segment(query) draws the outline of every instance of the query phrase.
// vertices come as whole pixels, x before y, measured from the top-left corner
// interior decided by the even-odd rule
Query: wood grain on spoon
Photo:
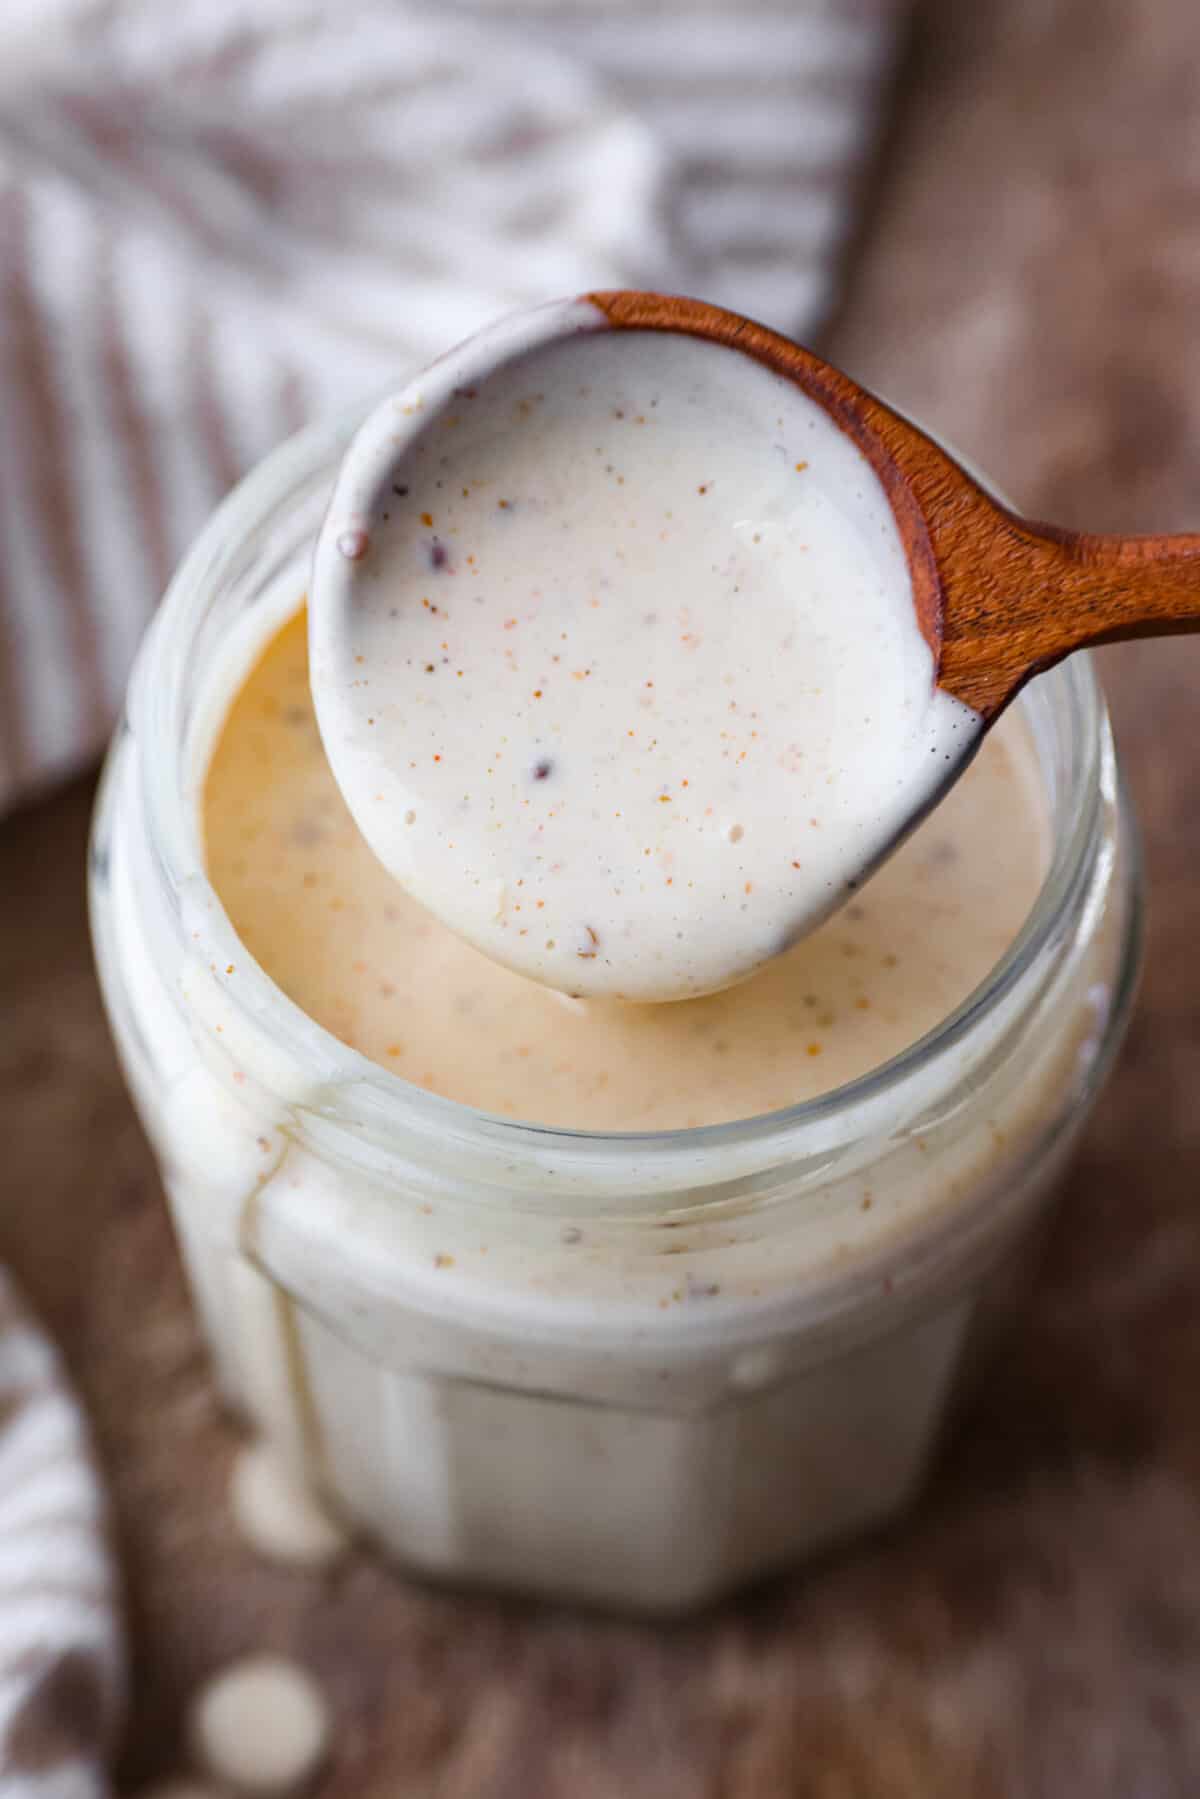
[[[909,557],[917,618],[938,670],[938,686],[991,722],[1028,679],[1078,649],[1108,641],[1200,629],[1200,534],[1129,537],[1077,533],[1023,519],[995,500],[951,456],[916,426],[819,357],[768,328],[706,303],[674,296],[617,291],[589,295],[615,329],[683,332],[736,348],[802,388],[834,417],[866,455],[888,494]]]

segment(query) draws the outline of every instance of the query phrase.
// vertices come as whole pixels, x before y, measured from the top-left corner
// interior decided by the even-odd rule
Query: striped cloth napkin
[[[595,285],[664,286],[703,294],[802,335],[814,332],[829,304],[904,0],[444,0],[435,11],[389,0],[8,0],[0,11],[0,809],[94,755],[111,725],[136,644],[177,557],[215,502],[241,472],[302,420],[347,404],[506,309]]]
[[[108,1540],[106,1507],[80,1407],[56,1354],[0,1268],[0,1794],[5,1799],[101,1799],[109,1790],[106,1762],[116,1734],[126,1678],[126,1662],[113,1561]]]

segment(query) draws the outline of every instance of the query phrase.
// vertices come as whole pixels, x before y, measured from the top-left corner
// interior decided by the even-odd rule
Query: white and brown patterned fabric
[[[118,1720],[125,1668],[114,1571],[106,1534],[105,1504],[81,1411],[54,1351],[20,1301],[8,1277],[0,1269],[0,1799],[100,1799],[109,1789],[105,1763]]]
[[[701,292],[784,326],[811,332],[825,309],[901,0],[447,0],[435,10],[386,0],[11,0],[0,11],[0,808],[94,754],[111,724],[139,635],[178,555],[219,496],[246,467],[302,420],[347,403],[506,308],[599,284],[666,285]]]

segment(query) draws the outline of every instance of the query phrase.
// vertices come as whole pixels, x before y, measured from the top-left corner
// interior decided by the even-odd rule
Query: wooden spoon
[[[889,496],[911,567],[915,608],[942,690],[971,707],[989,726],[1028,679],[1079,649],[1105,642],[1200,629],[1200,534],[1127,536],[1078,533],[1024,519],[1001,504],[924,432],[821,358],[763,326],[698,300],[615,290],[588,295],[615,329],[685,333],[735,348],[795,383],[828,411],[866,455]]]
[[[695,300],[626,291],[593,293],[499,321],[382,401],[357,434],[343,461],[313,558],[309,649],[315,708],[333,773],[364,836],[395,880],[488,955],[568,993],[659,1000],[692,997],[742,978],[812,928],[887,857],[967,767],[984,732],[1028,679],[1077,648],[1107,639],[1200,628],[1200,537],[1118,538],[1072,534],[1022,520],[992,498],[947,452],[900,415],[809,351],[747,319]],[[449,640],[428,643],[418,601],[433,616],[441,608],[420,588],[450,553],[433,532],[434,511],[398,505],[455,459],[435,434],[454,430],[455,456],[472,440],[462,415],[506,371],[576,337],[650,333],[690,336],[740,353],[797,390],[845,480],[874,472],[898,527],[887,552],[894,570],[899,633],[887,640],[917,653],[911,696],[895,716],[920,718],[910,733],[872,718],[873,734],[856,729],[840,692],[856,693],[855,679],[811,691],[833,695],[811,746],[815,766],[838,739],[819,799],[802,784],[773,789],[759,809],[774,829],[752,832],[735,865],[680,807],[684,820],[669,849],[680,895],[643,904],[644,887],[613,873],[628,852],[629,819],[644,858],[662,846],[659,804],[674,804],[634,766],[626,802],[561,803],[538,815],[536,853],[530,850],[526,808],[534,802],[505,772],[491,787],[491,737],[484,742],[478,721],[488,719],[494,690],[504,694],[504,742],[569,739],[576,708],[511,686],[521,659],[508,649],[489,671],[485,648],[446,694],[423,681],[449,662]],[[729,676],[711,660],[691,665],[689,694],[663,713],[669,744],[691,717],[713,719],[697,667],[710,685]],[[612,703],[627,704],[633,678],[610,642],[590,692],[591,726],[606,744],[601,723],[610,681],[625,682]],[[497,562],[537,563],[539,512],[521,506]],[[807,828],[826,826],[800,857],[777,850],[801,801]],[[713,413],[692,431],[712,430],[714,447],[734,428],[725,411],[730,388],[714,388]],[[897,669],[868,662],[859,698],[880,698]],[[490,418],[488,443],[522,431],[512,414]],[[546,914],[540,929],[513,922],[527,900]],[[730,867],[753,904],[729,904]],[[932,657],[934,692],[906,606]],[[462,486],[464,500],[489,489],[493,475]],[[819,590],[829,600],[849,571],[827,577]],[[853,499],[850,487],[830,501],[830,518]],[[550,454],[535,429],[524,453]],[[636,571],[626,567],[617,586],[631,587]],[[754,510],[753,480],[739,503]],[[861,539],[847,552],[871,560]]]

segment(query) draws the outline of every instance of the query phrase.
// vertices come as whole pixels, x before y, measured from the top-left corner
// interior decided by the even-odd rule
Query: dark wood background
[[[1149,1799],[1200,1792],[1200,962],[1199,641],[1109,651],[1105,664],[1126,764],[1144,824],[1152,906],[1144,992],[1127,1050],[1076,1164],[1027,1318],[943,1456],[932,1488],[913,1518],[863,1550],[666,1633],[417,1589],[356,1558],[330,1581],[268,1570],[237,1544],[227,1525],[225,1482],[232,1435],[218,1414],[148,1155],[121,1086],[93,985],[80,888],[90,781],[27,811],[0,829],[0,1247],[58,1334],[90,1406],[116,1501],[136,1654],[136,1692],[122,1769],[128,1790],[177,1768],[181,1705],[193,1683],[229,1655],[269,1646],[300,1655],[329,1689],[337,1715],[336,1754],[321,1799],[991,1799]],[[1191,0],[933,0],[921,7],[889,144],[830,349],[851,371],[949,436],[1028,509],[1080,527],[1153,530],[1200,526],[1200,8]]]

